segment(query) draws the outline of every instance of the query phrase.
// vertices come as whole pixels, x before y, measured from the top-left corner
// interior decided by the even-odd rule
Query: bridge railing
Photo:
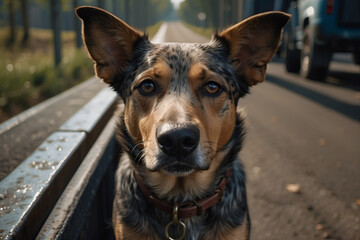
[[[0,239],[113,239],[113,232],[111,226],[111,217],[114,183],[114,174],[118,160],[118,146],[115,141],[114,132],[115,121],[112,116],[118,101],[116,94],[111,89],[103,89],[89,102],[58,129],[49,136],[37,149],[0,183]]]

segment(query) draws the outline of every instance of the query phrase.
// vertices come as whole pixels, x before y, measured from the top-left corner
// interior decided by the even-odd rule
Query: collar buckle
[[[184,239],[184,238],[186,234],[186,226],[182,221],[178,219],[178,215],[179,205],[177,202],[174,206],[173,211],[173,220],[167,224],[166,228],[165,229],[165,235],[168,240],[180,240]],[[176,226],[179,225],[181,226],[181,234],[179,238],[174,238],[170,237],[169,232],[170,227],[172,226]]]
[[[222,191],[219,187],[217,190],[216,188],[215,194],[218,194],[219,195],[219,199],[218,202],[222,201],[223,195],[223,189]]]

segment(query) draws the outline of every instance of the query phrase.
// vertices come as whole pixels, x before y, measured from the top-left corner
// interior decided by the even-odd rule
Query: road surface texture
[[[350,240],[360,239],[360,208],[357,202],[360,198],[360,67],[348,62],[348,55],[339,55],[338,61],[332,63],[329,77],[323,82],[305,80],[297,75],[286,73],[282,60],[276,58],[269,64],[266,82],[252,88],[251,94],[240,100],[239,105],[247,115],[247,134],[241,156],[247,175],[248,199],[252,224],[251,240],[325,239]],[[15,125],[0,136],[0,178],[14,167],[7,165],[22,161],[52,130],[56,129],[90,98],[104,86],[97,81],[80,91],[76,91],[57,104]],[[153,38],[157,42],[207,42],[206,38],[197,35],[187,29],[180,23],[167,23],[160,28],[158,35]]]
[[[250,208],[253,226],[253,239],[360,239],[360,214],[357,199],[360,199],[360,107],[359,90],[328,84],[324,82],[314,82],[303,79],[296,75],[286,73],[283,63],[275,61],[269,65],[266,82],[253,88],[252,93],[239,104],[246,107],[248,118],[248,132],[242,154],[242,158],[248,175],[248,188]],[[357,71],[356,78],[360,82],[360,70],[358,66],[353,66]],[[296,184],[294,190],[287,184]]]
[[[295,74],[286,73],[282,60],[276,58],[269,64],[266,81],[252,88],[251,94],[240,100],[239,105],[247,115],[247,134],[241,157],[247,173],[248,198],[252,223],[251,240],[329,239],[360,240],[360,210],[357,201],[360,197],[360,67],[351,63],[348,55],[337,55],[337,62],[332,62],[329,77],[323,82],[319,82],[306,80]],[[169,42],[204,42],[209,41],[191,32],[180,23],[166,23],[162,41]]]

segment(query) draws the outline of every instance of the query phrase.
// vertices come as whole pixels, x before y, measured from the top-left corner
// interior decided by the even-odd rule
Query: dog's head
[[[263,81],[265,77],[266,67],[278,47],[282,29],[289,19],[289,15],[279,12],[270,12],[254,16],[231,27],[218,34],[207,44],[152,44],[145,34],[134,29],[119,19],[103,10],[92,7],[82,7],[77,9],[77,14],[83,21],[83,37],[88,50],[95,63],[95,69],[98,77],[115,89],[125,102],[123,122],[129,138],[123,141],[132,141],[141,150],[142,164],[148,171],[158,175],[159,186],[164,179],[159,176],[183,177],[188,176],[211,179],[224,157],[231,144],[237,122],[236,108],[238,99],[248,93],[249,87]],[[124,143],[124,148],[128,148],[128,152],[132,151],[128,143]]]

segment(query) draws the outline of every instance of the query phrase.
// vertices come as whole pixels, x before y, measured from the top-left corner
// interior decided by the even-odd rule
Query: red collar
[[[217,189],[214,194],[209,197],[199,201],[188,202],[180,203],[178,206],[178,218],[189,218],[195,216],[200,216],[209,208],[217,204],[222,198],[223,194],[232,172],[231,168],[227,170],[227,171],[224,177],[219,184]],[[138,185],[141,191],[148,201],[152,203],[157,208],[170,214],[173,214],[174,206],[177,204],[171,204],[159,199],[152,194],[149,189],[145,186],[142,179],[139,174],[135,173],[135,177]]]

